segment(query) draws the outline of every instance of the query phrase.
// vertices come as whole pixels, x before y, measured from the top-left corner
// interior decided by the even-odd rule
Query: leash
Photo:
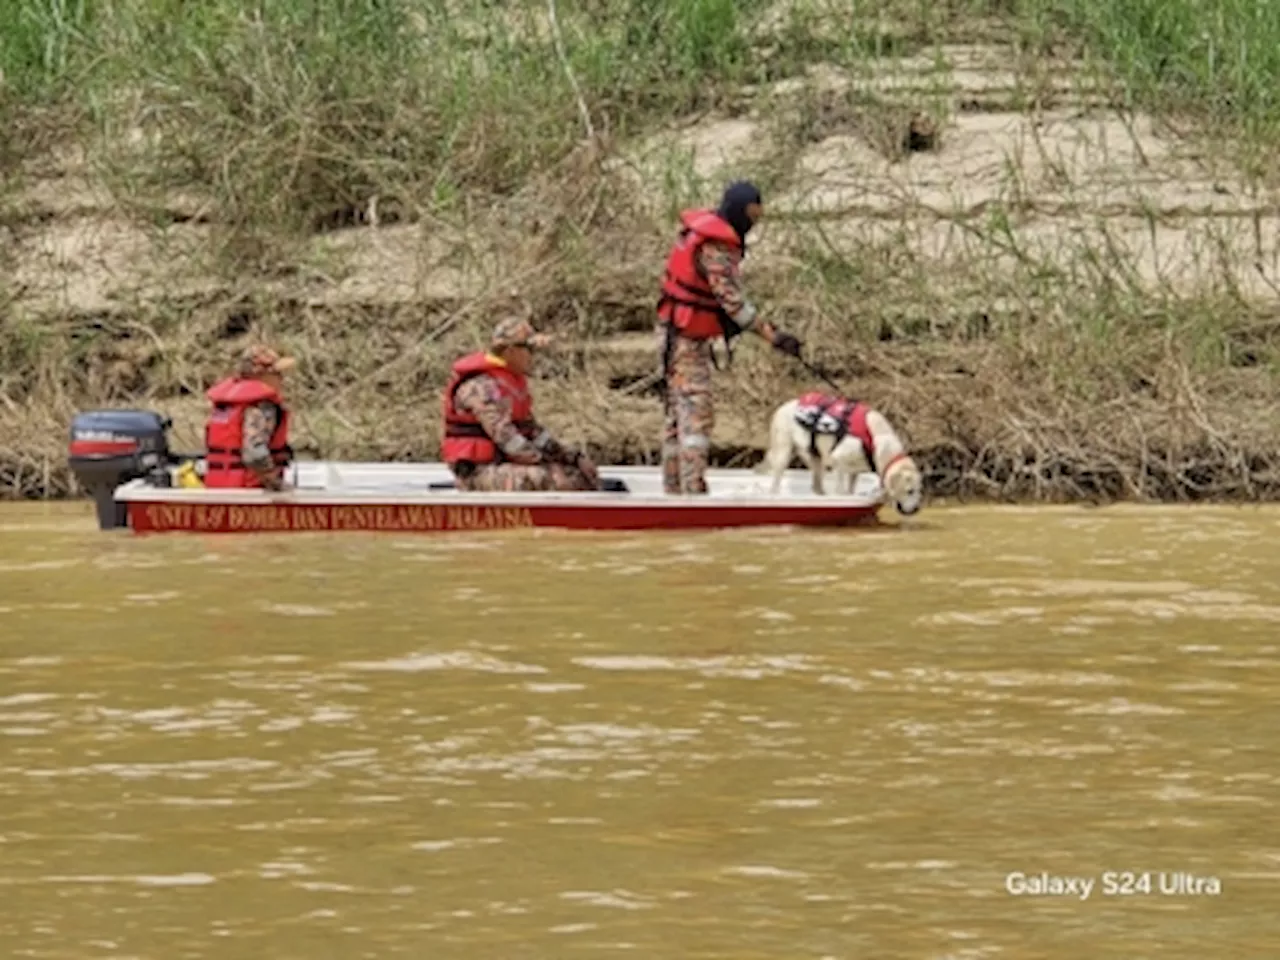
[[[822,380],[836,392],[838,396],[844,397],[851,396],[841,386],[834,381],[828,373],[821,368],[797,355],[787,354],[793,356],[807,371]]]

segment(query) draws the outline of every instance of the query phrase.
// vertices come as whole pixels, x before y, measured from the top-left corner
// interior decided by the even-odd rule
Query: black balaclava
[[[747,206],[753,203],[762,204],[762,198],[759,189],[750,181],[737,181],[729,185],[724,192],[717,213],[733,227],[742,242],[744,252],[746,248],[746,236],[753,224],[746,211]]]

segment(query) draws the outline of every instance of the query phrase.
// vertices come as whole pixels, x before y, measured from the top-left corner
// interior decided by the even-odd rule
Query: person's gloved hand
[[[258,477],[263,489],[273,492],[283,492],[288,490],[291,486],[284,480],[284,472],[279,468],[270,468],[259,472]]]
[[[599,483],[598,471],[595,465],[585,453],[577,450],[570,450],[568,462],[575,466],[592,485],[598,487]]]
[[[552,462],[569,463],[571,453],[557,440],[545,431],[533,442],[535,446],[546,459]]]
[[[783,353],[799,358],[802,345],[801,341],[793,335],[788,333],[779,331],[775,335],[772,343],[773,347]]]

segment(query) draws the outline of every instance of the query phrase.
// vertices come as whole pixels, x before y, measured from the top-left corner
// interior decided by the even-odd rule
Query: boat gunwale
[[[618,511],[639,508],[655,508],[709,511],[732,509],[867,510],[883,505],[883,499],[864,496],[764,496],[738,497],[729,495],[692,497],[660,495],[652,496],[606,491],[547,491],[460,493],[452,490],[361,491],[348,489],[340,492],[323,488],[302,488],[280,492],[246,489],[168,488],[156,487],[139,478],[116,488],[114,498],[121,503],[195,503],[200,504],[308,506],[335,505],[492,506],[549,506]]]
[[[139,477],[116,487],[112,498],[123,504],[147,503],[306,506],[335,505],[370,505],[548,507],[609,511],[658,508],[714,512],[731,509],[866,511],[880,508],[888,501],[875,474],[860,475],[855,481],[855,492],[848,495],[816,495],[808,488],[809,470],[788,469],[784,474],[785,491],[777,495],[759,491],[759,484],[768,482],[767,475],[748,468],[713,468],[706,473],[712,491],[704,496],[681,496],[655,492],[577,491],[505,491],[467,492],[448,487],[430,489],[430,483],[451,481],[452,475],[443,462],[371,462],[365,461],[298,461],[293,468],[294,489],[276,492],[253,489],[157,486]],[[661,467],[645,465],[622,466],[600,466],[601,475],[625,481],[660,479]],[[715,492],[716,483],[741,484],[745,481],[756,490]],[[867,477],[873,489],[857,491]],[[341,482],[344,471],[356,482]]]

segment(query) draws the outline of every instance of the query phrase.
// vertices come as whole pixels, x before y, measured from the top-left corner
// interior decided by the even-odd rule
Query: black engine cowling
[[[168,445],[168,432],[172,421],[151,411],[121,409],[83,412],[75,416],[70,427],[69,465],[77,480],[94,499],[100,530],[127,527],[126,505],[115,502],[114,491],[119,485],[135,479],[144,479],[159,486],[170,486],[168,467],[173,458]]]

